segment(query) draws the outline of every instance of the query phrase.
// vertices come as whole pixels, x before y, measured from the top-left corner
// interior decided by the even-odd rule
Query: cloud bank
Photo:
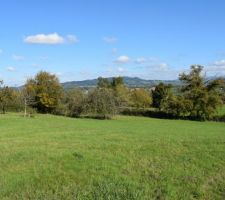
[[[11,67],[7,67],[7,71],[13,72],[17,70],[15,68],[10,66]]]
[[[117,64],[118,63],[126,63],[130,61],[130,58],[128,56],[124,55],[120,56],[116,59]]]
[[[52,33],[50,34],[42,34],[32,35],[25,37],[24,42],[30,44],[46,44],[53,45],[58,44],[71,43],[75,43],[79,41],[75,35],[68,35],[64,37],[60,35],[57,33]]]

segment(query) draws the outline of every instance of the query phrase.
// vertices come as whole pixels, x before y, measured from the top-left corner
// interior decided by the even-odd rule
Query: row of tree
[[[143,89],[143,88],[130,89],[125,86],[122,77],[118,77],[111,80],[102,77],[98,78],[98,84],[96,88],[88,90],[84,90],[77,88],[68,91],[64,91],[57,77],[50,73],[41,71],[33,78],[28,80],[22,89],[13,89],[3,85],[3,82],[0,82],[0,106],[3,114],[8,109],[12,109],[15,111],[23,111],[25,116],[30,115],[34,110],[41,113],[51,113],[75,117],[85,116],[105,118],[109,118],[115,114],[120,112],[128,108],[133,108],[141,110],[147,110],[154,106],[156,112],[158,111],[166,113],[176,117],[189,117],[204,120],[212,118],[218,107],[224,103],[224,79],[218,79],[210,81],[207,81],[200,75],[204,67],[196,65],[198,66],[192,66],[190,73],[186,74],[185,73],[181,74],[179,78],[182,84],[181,88],[175,94],[172,89],[174,86],[161,83],[154,88]]]
[[[161,83],[157,86],[152,94],[153,100],[153,106],[157,108],[161,111],[168,113],[176,117],[189,117],[189,118],[202,120],[211,119],[215,114],[218,108],[225,103],[225,86],[224,79],[207,80],[201,75],[203,67],[199,65],[193,65],[189,74],[184,73],[180,74],[179,79],[182,85],[179,91],[176,95],[171,91],[172,86]]]
[[[101,118],[109,118],[114,115],[120,112],[124,108],[128,106],[139,108],[149,108],[151,104],[151,100],[150,91],[143,89],[136,89],[130,90],[124,85],[122,77],[113,78],[111,82],[107,79],[100,77],[98,79],[98,83],[97,88],[91,90],[85,91],[79,90],[81,89],[76,89],[65,91],[63,100],[61,102],[61,106],[56,112],[60,114],[62,113],[65,115],[73,117],[86,116],[96,117]]]
[[[33,79],[28,79],[25,85],[20,89],[13,89],[3,85],[0,89],[0,106],[3,114],[8,109],[16,111],[23,111],[25,116],[30,116],[35,111],[42,113],[50,113],[64,115],[72,117],[88,116],[102,118],[109,118],[119,112],[123,108],[129,106],[140,108],[148,108],[151,104],[151,100],[150,91],[143,89],[136,89],[130,90],[124,85],[122,77],[113,78],[111,82],[107,79],[99,77],[98,81],[98,85],[95,89],[85,90],[77,88],[71,89],[73,90],[64,91],[57,77],[54,75],[47,72],[41,71]]]

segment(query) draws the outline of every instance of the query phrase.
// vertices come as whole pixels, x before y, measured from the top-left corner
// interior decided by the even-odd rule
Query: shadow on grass
[[[148,110],[130,109],[125,109],[121,111],[121,114],[125,115],[134,116],[141,116],[154,118],[163,119],[179,119],[183,120],[200,121],[205,121],[197,117],[191,116],[177,116],[170,113],[162,112],[164,111],[152,110]],[[221,116],[215,116],[209,121],[225,122],[225,115]]]

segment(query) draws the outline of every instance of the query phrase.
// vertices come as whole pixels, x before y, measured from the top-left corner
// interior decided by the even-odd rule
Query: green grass
[[[74,119],[48,115],[38,115],[34,118],[26,119],[15,114],[0,115],[0,200],[17,199],[43,200],[70,199],[124,199],[172,199],[204,199],[208,200],[215,199],[225,199],[225,123],[184,121],[180,120],[164,120],[139,117],[117,117],[113,120]]]

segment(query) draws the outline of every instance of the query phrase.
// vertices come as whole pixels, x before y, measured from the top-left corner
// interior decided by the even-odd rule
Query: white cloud
[[[215,73],[219,73],[223,75],[225,74],[225,60],[219,60],[217,61],[216,61],[212,63],[205,67],[204,71],[207,72]]]
[[[146,62],[147,60],[147,59],[143,57],[138,57],[140,58],[137,58],[135,62],[138,64],[142,64]]]
[[[4,52],[2,51],[4,50],[0,49],[0,54]]]
[[[53,72],[50,74],[57,76],[57,77],[62,76],[62,73],[60,72]]]
[[[49,34],[40,34],[27,36],[24,40],[24,42],[31,44],[61,44],[65,42],[65,39],[57,33],[53,33]]]
[[[220,67],[224,68],[225,66],[225,60],[220,60],[218,61],[214,61],[216,62],[212,63],[212,66],[216,66],[220,68]]]
[[[124,68],[120,67],[116,70],[118,70],[118,72],[122,73],[126,71]]]
[[[76,35],[74,35],[70,34],[64,37],[60,35],[57,33],[51,33],[49,34],[40,34],[27,36],[24,40],[25,43],[34,44],[48,44],[52,45],[56,44],[71,43],[75,43],[79,42],[79,41]]]
[[[20,55],[14,55],[16,54],[12,55],[13,60],[20,61],[24,60],[25,58],[24,57]]]
[[[176,80],[178,78],[179,74],[183,72],[183,70],[181,69],[171,68],[168,70],[164,71],[148,69],[148,70],[140,72],[139,74],[135,73],[134,76],[140,77],[145,79],[152,80]]]
[[[130,61],[130,58],[128,56],[122,55],[124,56],[119,56],[116,60],[116,62],[121,63],[126,63]]]
[[[104,42],[109,43],[114,43],[118,41],[118,38],[114,37],[104,37],[103,40]]]
[[[11,72],[13,72],[17,70],[13,67],[9,66],[8,68],[7,66],[7,70]]]
[[[163,71],[169,70],[168,69],[168,64],[166,63],[158,63],[160,64],[156,65],[157,68]]]
[[[67,41],[70,43],[75,43],[79,42],[79,41],[76,35],[67,35]]]
[[[60,72],[56,72],[55,75],[58,76],[62,76],[62,73]]]
[[[225,60],[222,60],[215,62],[215,64],[221,66],[225,66]]]

